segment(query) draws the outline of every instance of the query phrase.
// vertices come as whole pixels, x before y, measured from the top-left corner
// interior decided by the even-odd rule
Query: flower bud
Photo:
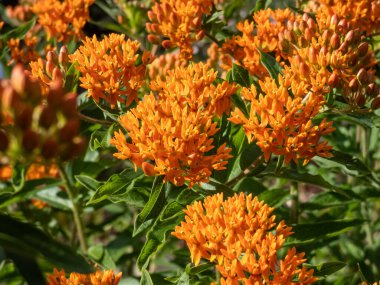
[[[331,31],[329,30],[325,30],[322,35],[322,38],[325,43],[327,43],[330,39],[331,35]]]
[[[357,74],[357,77],[359,81],[361,84],[365,84],[367,82],[368,78],[366,70],[363,68],[361,68]]]
[[[337,74],[336,73],[332,73],[329,78],[328,81],[328,85],[333,88],[335,88],[338,84],[339,78]]]
[[[364,106],[366,102],[366,98],[365,97],[362,93],[358,93],[356,97],[355,98],[355,104],[356,102],[357,106],[362,107]]]
[[[75,117],[77,114],[77,109],[76,94],[71,92],[64,95],[63,100],[63,102],[61,108],[62,111],[66,117]]]
[[[193,22],[194,26],[198,26],[197,27],[201,25],[201,18],[199,17],[195,17],[192,21],[192,24]]]
[[[375,85],[375,83],[373,83],[369,84],[366,88],[366,93],[367,95],[372,97],[375,93],[375,88],[376,90]]]
[[[142,169],[147,176],[153,176],[157,174],[156,170],[155,172],[155,167],[151,164],[147,162],[143,162],[142,165]]]
[[[47,61],[50,61],[54,63],[56,62],[56,54],[52,51],[48,51],[47,55],[46,56]]]
[[[311,41],[311,40],[313,36],[312,30],[310,28],[306,28],[305,31],[304,36],[307,41]]]
[[[54,63],[52,62],[54,61],[49,61],[49,59],[46,63],[45,67],[47,75],[51,77],[52,77],[54,68],[56,67]]]
[[[80,124],[78,120],[73,119],[66,122],[66,123],[62,128],[60,131],[60,139],[64,142],[68,142],[70,141],[78,134],[79,130]]]
[[[10,85],[6,85],[4,89],[1,96],[1,100],[2,108],[5,110],[14,109],[20,100],[18,94],[17,95],[15,91]]]
[[[42,92],[40,84],[38,81],[31,78],[28,79],[26,83],[26,91],[27,89],[28,98],[31,102],[36,103],[40,102],[42,96]]]
[[[372,102],[371,104],[371,108],[374,110],[379,109],[380,107],[380,97],[376,97]]]
[[[315,48],[314,47],[310,47],[309,49],[308,56],[309,60],[312,64],[316,64],[317,62],[317,52]]]
[[[357,53],[359,57],[363,57],[367,54],[369,46],[367,42],[364,42],[360,44],[358,48],[358,53]]]
[[[332,37],[331,38],[331,47],[334,49],[338,49],[340,45],[340,39],[338,35],[339,34],[334,33]]]
[[[31,106],[27,105],[24,105],[16,112],[15,117],[15,123],[20,129],[25,130],[29,128],[30,128],[32,121],[33,113],[33,109]]]
[[[205,34],[203,30],[201,30],[196,34],[195,39],[198,41],[204,38]]]
[[[160,40],[158,36],[149,34],[147,37],[147,38],[150,43],[158,45],[160,42]]]
[[[56,109],[59,108],[61,108],[62,104],[62,99],[65,93],[62,87],[62,82],[60,81],[52,81],[49,86],[49,91],[47,95],[47,99],[49,106],[51,106]]]
[[[21,95],[25,93],[26,88],[25,87],[27,79],[27,77],[25,74],[23,66],[21,64],[17,64],[13,69],[11,75],[11,84],[13,88],[17,93]]]
[[[338,21],[338,17],[335,13],[331,18],[330,23],[330,27],[334,29],[335,29],[336,25],[337,27]]]
[[[337,26],[337,31],[340,35],[341,34],[345,33],[348,29],[349,25],[348,27],[348,23],[346,19],[341,19],[343,20],[340,20]]]
[[[51,159],[57,156],[59,148],[59,145],[56,140],[52,138],[47,138],[49,139],[46,139],[41,148],[41,152],[42,156],[46,159]]]
[[[43,106],[42,110],[40,114],[39,121],[39,125],[42,127],[46,129],[49,129],[51,125],[53,125],[56,121],[56,116],[55,112],[51,107],[47,106]]]
[[[345,40],[348,44],[352,44],[354,41],[354,32],[355,31],[351,30],[346,34],[345,39]]]
[[[61,47],[58,60],[60,65],[65,66],[68,62],[68,49],[66,45],[65,45]]]
[[[358,78],[353,78],[349,83],[349,87],[352,92],[356,92],[357,91],[359,87],[359,83],[357,79]]]
[[[173,43],[169,40],[165,40],[162,42],[162,46],[166,49],[172,49],[174,47]]]
[[[306,13],[305,12],[302,16],[302,20],[306,22],[310,19],[309,15]]]
[[[30,129],[28,129],[23,133],[22,144],[23,147],[26,152],[30,152],[37,148],[39,144],[39,138],[38,134]]]
[[[293,31],[291,30],[286,30],[285,29],[284,34],[285,39],[289,41],[290,42],[294,42],[295,40],[295,35]]]
[[[7,135],[5,131],[6,130],[0,129],[0,151],[6,151],[9,145],[9,140]]]
[[[309,28],[313,31],[317,30],[316,29],[316,25],[315,21],[311,18],[310,17],[307,21],[307,24]]]
[[[148,17],[151,22],[155,22],[157,19],[156,15],[153,11],[149,10],[151,11],[148,11],[147,16],[148,14]]]
[[[302,62],[300,65],[300,72],[302,76],[307,77],[309,75],[310,71],[308,65],[306,63]]]
[[[56,80],[63,81],[63,75],[61,71],[58,67],[55,67],[53,71],[52,79],[56,81]]]
[[[75,137],[72,141],[63,152],[61,157],[62,157],[63,160],[69,160],[74,158],[79,155],[85,150],[86,146],[86,142],[84,138],[80,137]]]
[[[339,48],[339,50],[342,54],[346,54],[348,50],[348,44],[347,42],[343,42]]]

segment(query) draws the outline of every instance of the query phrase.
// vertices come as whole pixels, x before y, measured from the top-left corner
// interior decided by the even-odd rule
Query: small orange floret
[[[119,284],[122,274],[120,271],[116,276],[113,270],[109,270],[101,271],[99,270],[94,273],[87,274],[71,273],[67,279],[66,275],[64,270],[58,271],[55,267],[53,274],[47,274],[47,285],[115,285]]]

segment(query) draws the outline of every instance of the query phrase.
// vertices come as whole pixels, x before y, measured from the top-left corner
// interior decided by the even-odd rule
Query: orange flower
[[[111,142],[120,151],[115,156],[120,159],[130,159],[137,167],[141,167],[149,175],[165,175],[165,179],[177,185],[182,185],[189,180],[189,186],[208,180],[212,170],[219,170],[224,169],[230,156],[230,149],[223,145],[218,148],[214,155],[205,154],[214,148],[212,136],[218,131],[216,123],[212,121],[215,113],[220,115],[224,112],[228,112],[230,107],[230,96],[236,89],[226,82],[215,86],[212,84],[216,77],[216,72],[208,69],[207,65],[201,63],[192,65],[186,68],[178,67],[173,71],[169,71],[165,82],[159,78],[151,84],[153,90],[158,92],[157,97],[152,93],[139,102],[138,106],[119,118],[119,122],[127,132],[132,142],[127,142],[126,138],[122,131],[116,132]]]
[[[83,33],[82,29],[89,19],[89,7],[93,4],[94,0],[67,0],[63,1],[57,0],[36,0],[31,10],[38,16],[38,22],[46,31],[48,40],[52,37],[56,38],[58,42],[69,42],[73,37],[76,39],[81,38]]]
[[[313,277],[313,270],[308,270],[304,267],[298,268],[306,260],[303,253],[296,253],[295,248],[290,249],[281,261],[276,254],[283,246],[286,238],[292,234],[291,229],[282,220],[276,227],[275,216],[271,214],[273,209],[257,199],[243,193],[237,194],[223,201],[223,193],[207,196],[203,202],[196,202],[192,205],[187,206],[185,219],[180,226],[176,226],[175,231],[171,234],[186,242],[191,254],[192,262],[196,265],[200,264],[201,257],[217,264],[216,268],[223,277],[220,284],[244,284],[280,284],[284,285],[297,284],[313,284],[317,279]],[[299,283],[291,280],[298,275],[300,279]]]
[[[114,108],[118,101],[129,106],[133,100],[137,100],[137,91],[144,83],[144,78],[146,71],[146,65],[150,63],[152,59],[150,52],[143,52],[142,57],[142,63],[137,66],[135,65],[139,56],[138,52],[140,45],[137,41],[125,40],[125,35],[112,34],[105,36],[102,41],[98,41],[95,35],[92,39],[86,37],[82,45],[74,54],[69,56],[71,62],[78,62],[77,68],[83,74],[80,79],[82,88],[88,89],[88,96],[91,96],[98,103],[102,98]]]
[[[179,54],[177,53],[169,53],[158,56],[151,64],[148,65],[148,72],[150,80],[155,80],[158,78],[164,79],[167,75],[168,71],[175,68],[175,67],[182,66],[186,66],[185,62],[179,60]]]
[[[0,166],[0,181],[6,181],[10,179],[11,179],[12,175],[12,167],[8,165],[4,165],[6,166]]]
[[[34,34],[33,31],[29,31],[23,39],[16,38],[12,38],[7,41],[7,45],[10,50],[10,55],[11,59],[8,65],[15,63],[21,63],[25,65],[31,61],[36,60],[39,56],[36,50],[37,42],[37,38]]]
[[[87,274],[71,273],[68,278],[67,278],[65,273],[63,269],[59,272],[55,267],[53,274],[47,274],[47,285],[115,285],[119,284],[122,274],[120,271],[116,276],[113,270],[109,270],[101,271],[99,270],[94,273]]]
[[[5,12],[8,18],[10,19],[17,24],[27,21],[33,17],[33,12],[32,14],[31,8],[33,4],[33,0],[26,0],[18,2],[22,3],[13,7],[11,6],[7,6]]]
[[[311,158],[317,155],[324,157],[332,156],[329,152],[331,148],[326,141],[320,142],[321,137],[326,134],[330,133],[335,129],[331,127],[332,123],[324,120],[316,126],[311,120],[318,114],[321,107],[324,103],[323,98],[320,93],[313,92],[305,93],[304,85],[301,83],[297,86],[291,86],[292,96],[288,90],[290,83],[283,77],[279,75],[279,84],[278,87],[274,79],[267,78],[259,83],[263,94],[258,94],[254,85],[249,89],[243,88],[241,93],[245,99],[251,102],[250,115],[248,119],[237,107],[232,113],[230,121],[237,124],[242,124],[249,142],[255,141],[263,152],[266,160],[269,160],[271,154],[282,155],[285,157],[285,163],[296,162],[301,159],[307,165]]]
[[[163,48],[172,48],[178,46],[180,49],[180,59],[187,60],[191,59],[193,51],[191,44],[195,41],[200,40],[204,36],[201,19],[204,14],[210,14],[212,10],[213,4],[213,0],[159,0],[161,1],[156,1],[151,11],[148,12],[148,16],[151,22],[146,24],[147,31],[150,33],[148,40],[157,45],[160,41],[159,37],[162,36],[169,39],[162,41]]]

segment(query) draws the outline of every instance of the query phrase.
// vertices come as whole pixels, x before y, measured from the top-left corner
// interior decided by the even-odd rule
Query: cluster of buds
[[[8,18],[12,20],[15,24],[19,24],[23,22],[25,22],[29,20],[33,17],[33,13],[31,10],[31,6],[33,5],[33,1],[31,0],[22,0],[24,1],[20,1],[19,0],[20,4],[15,6],[16,7],[8,6],[5,9],[5,13]]]
[[[58,55],[55,51],[49,51],[46,56],[46,61],[40,58],[36,61],[30,62],[31,76],[39,81],[42,88],[43,93],[46,94],[49,92],[49,87],[52,82],[58,81],[64,84],[67,71],[69,63],[68,50],[66,46],[62,46]]]
[[[375,71],[372,69],[375,63],[374,55],[369,49],[368,43],[364,41],[364,37],[358,28],[352,29],[346,19],[340,19],[335,15],[327,18],[317,17],[317,22],[305,13],[300,21],[288,22],[287,29],[284,33],[279,35],[280,39],[279,46],[285,56],[289,59],[293,70],[300,74],[297,80],[301,80],[310,84],[311,89],[321,91],[326,94],[336,87],[338,94],[343,96],[346,101],[350,106],[350,110],[355,110],[363,108],[370,105],[372,109],[377,109],[380,104],[380,99],[373,100],[378,96],[378,88],[375,83]]]
[[[79,135],[80,122],[78,116],[76,108],[76,95],[72,93],[65,94],[59,81],[50,84],[49,93],[44,97],[39,82],[29,77],[21,65],[16,65],[12,72],[10,80],[2,80],[0,87],[0,153],[2,153],[12,161],[24,158],[29,161],[33,161],[42,158],[48,160],[69,160],[80,154],[85,149],[86,143],[84,138]]]
[[[185,62],[181,61],[178,60],[180,54],[176,53],[168,53],[159,56],[150,64],[148,66],[148,74],[151,81],[155,80],[158,78],[164,79],[166,76],[168,71],[180,66],[184,67],[185,66]]]

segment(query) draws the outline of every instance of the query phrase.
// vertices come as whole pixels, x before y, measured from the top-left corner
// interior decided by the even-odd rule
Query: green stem
[[[296,182],[292,182],[291,185],[290,190],[291,200],[290,217],[290,221],[292,224],[296,224],[298,223],[299,209],[299,190],[298,183]]]
[[[254,169],[260,164],[263,162],[265,156],[261,155],[247,168],[243,170],[240,174],[231,180],[226,183],[227,186],[231,187],[233,186],[244,177],[246,176]]]
[[[77,204],[76,205],[74,194],[75,190],[69,179],[64,167],[62,164],[58,163],[59,171],[60,171],[60,175],[64,183],[68,196],[72,203],[72,210],[75,224],[81,249],[84,253],[86,253],[88,248],[87,245],[84,233],[83,223],[82,222]]]
[[[221,276],[220,272],[216,269],[216,284],[219,285],[220,285],[220,282]]]
[[[104,125],[109,126],[113,124],[113,123],[108,121],[96,119],[91,117],[89,117],[83,114],[78,112],[78,115],[81,120],[91,123]]]

